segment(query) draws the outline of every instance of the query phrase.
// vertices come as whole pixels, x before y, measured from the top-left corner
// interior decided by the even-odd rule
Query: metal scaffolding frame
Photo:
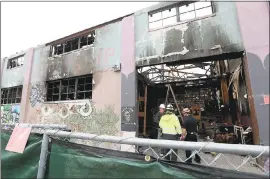
[[[43,136],[42,146],[41,151],[37,179],[43,179],[45,175],[46,167],[47,156],[49,141],[49,137],[57,137],[75,139],[92,140],[94,141],[107,142],[119,144],[137,145],[142,146],[176,149],[192,150],[206,152],[214,152],[236,154],[240,155],[253,156],[259,157],[262,156],[269,156],[269,146],[248,145],[234,144],[222,144],[218,143],[198,142],[194,143],[194,142],[179,141],[163,140],[149,139],[145,139],[133,137],[121,137],[115,136],[101,135],[82,133],[72,132],[68,132],[57,130],[46,130]]]

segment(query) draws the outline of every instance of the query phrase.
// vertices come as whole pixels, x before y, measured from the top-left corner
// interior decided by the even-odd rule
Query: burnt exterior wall
[[[66,124],[70,125],[73,131],[93,133],[99,133],[111,135],[121,135],[121,114],[120,110],[121,88],[121,72],[113,70],[115,65],[120,66],[121,22],[122,21],[106,25],[96,30],[96,38],[94,44],[82,48],[74,51],[51,57],[49,57],[50,51],[50,46],[40,46],[35,49],[32,67],[31,79],[29,85],[28,101],[26,105],[27,113],[25,117],[20,119],[22,122],[37,123],[49,123]],[[92,99],[78,100],[56,101],[46,102],[46,82],[49,81],[80,76],[93,73],[93,84]]]
[[[20,52],[22,53],[19,53],[10,57],[2,59],[1,62],[1,69],[2,73],[1,80],[1,88],[8,88],[10,87],[23,85],[23,76],[22,74],[27,70],[25,66],[21,66],[10,69],[7,69],[9,59],[16,58],[14,57],[20,56],[25,54],[25,52]],[[26,59],[25,60],[26,62]]]
[[[25,65],[11,70],[7,70],[7,60],[21,54],[1,59],[1,88],[23,85],[23,96],[21,104],[10,104],[6,106],[1,106],[1,111],[5,111],[19,115],[21,122],[42,123],[62,123],[72,125],[73,131],[88,132],[115,135],[134,136],[138,126],[136,99],[137,84],[135,67],[177,61],[182,61],[233,52],[240,52],[246,50],[251,86],[253,93],[251,97],[255,104],[256,116],[260,130],[261,143],[269,145],[269,104],[264,104],[264,95],[269,95],[269,8],[265,2],[246,4],[231,2],[213,2],[214,14],[210,16],[185,23],[181,23],[149,32],[148,25],[148,13],[154,10],[171,5],[177,2],[165,2],[139,11],[116,22],[110,23],[96,29],[96,38],[94,44],[80,49],[57,56],[49,57],[50,51],[50,46],[43,45],[26,51]],[[46,102],[46,81],[68,78],[83,75],[93,73],[94,86],[91,100],[78,100]],[[20,113],[20,108],[25,112]]]
[[[134,53],[121,48],[127,45],[133,45],[130,50],[134,49],[134,41],[130,41],[126,42],[122,36],[122,26],[133,25],[120,20],[119,21],[105,25],[95,30],[96,34],[94,44],[84,47],[80,49],[59,55],[50,57],[50,46],[42,45],[30,50],[28,55],[29,57],[29,62],[18,68],[9,70],[6,69],[8,58],[1,60],[1,67],[3,63],[2,88],[23,85],[23,95],[21,104],[11,104],[7,106],[2,106],[0,111],[14,111],[18,113],[19,122],[30,123],[45,123],[66,124],[70,125],[73,131],[101,134],[114,135],[122,135],[121,130],[121,90],[122,76],[120,62],[123,54],[126,54],[127,62],[133,62],[133,67],[132,71],[128,71],[129,66],[126,64],[126,74],[133,72],[133,78],[136,78],[134,71],[135,69]],[[46,82],[50,81],[80,76],[93,73],[93,84],[92,99],[59,101],[46,101]],[[135,97],[133,94],[129,100],[133,102],[131,108],[135,109]],[[129,29],[133,30],[133,26],[130,26]],[[135,94],[135,87],[132,89]]]
[[[180,23],[164,28],[158,30],[150,31],[148,27],[148,13],[152,11],[166,6],[173,3],[161,3],[157,5],[140,11],[135,13],[136,52],[136,66],[143,66],[161,63],[181,60],[185,60],[204,57],[226,53],[243,51],[244,49],[242,44],[238,25],[235,2],[213,2],[213,9],[214,14],[205,18],[192,20],[186,23]]]

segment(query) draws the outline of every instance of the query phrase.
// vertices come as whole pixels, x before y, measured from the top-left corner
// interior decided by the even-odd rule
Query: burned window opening
[[[59,55],[79,49],[85,46],[93,44],[95,40],[95,31],[92,32],[86,35],[69,40],[64,43],[59,44],[52,46],[50,52],[50,56]]]
[[[74,77],[60,80],[52,81],[47,82],[47,101],[60,101],[71,100],[88,99],[92,99],[92,75],[86,75],[84,76]]]
[[[1,104],[10,104],[19,103],[21,102],[22,90],[23,86],[16,86],[18,87],[5,88],[1,89]]]
[[[157,29],[163,27],[164,27],[175,24],[179,22],[187,21],[195,19],[201,17],[209,16],[209,15],[213,14],[212,2],[191,2],[191,3],[183,5],[182,3],[178,4],[173,7],[166,8],[158,11],[152,12],[149,13],[149,29]]]
[[[18,56],[20,57],[13,58],[8,60],[7,67],[7,69],[10,69],[18,67],[23,66],[24,62],[24,56]]]

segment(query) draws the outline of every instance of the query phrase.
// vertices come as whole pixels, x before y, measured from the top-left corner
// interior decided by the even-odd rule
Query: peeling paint
[[[214,45],[216,46],[209,48],[212,50],[217,49],[221,49],[221,45]]]
[[[142,58],[144,59],[139,58],[139,60],[150,61],[148,60],[160,58],[161,59],[163,58],[172,56],[177,55],[184,55],[190,51],[185,47],[183,47],[184,49],[182,51],[178,52],[174,52],[164,55],[159,55],[161,56],[156,55],[145,57]]]

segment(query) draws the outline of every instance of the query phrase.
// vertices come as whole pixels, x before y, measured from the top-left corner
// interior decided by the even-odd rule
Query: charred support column
[[[32,68],[32,64],[34,56],[34,48],[30,48],[26,53],[24,57],[24,65],[26,65],[25,70],[23,73],[24,78],[23,85],[22,96],[20,106],[20,123],[22,123],[26,121],[26,117],[27,105],[28,107],[27,103],[29,102],[29,97],[30,89],[29,84],[30,84]]]
[[[135,57],[135,44],[134,23],[134,15],[126,17],[122,20],[122,28],[121,35],[122,33],[121,45],[121,130],[123,136],[135,136],[137,129],[138,118],[136,106],[136,89],[137,85],[136,80]]]
[[[264,100],[264,96],[269,96],[269,2],[236,2],[239,24],[243,42],[246,52],[244,59],[245,72],[247,84],[248,92],[248,98],[251,112],[250,116],[253,130],[253,135],[254,143],[257,144],[269,145],[269,101]]]
[[[228,122],[232,122],[231,118],[230,114],[231,115],[229,111],[228,110],[230,105],[229,102],[229,93],[228,82],[226,78],[226,77],[223,76],[221,79],[221,86],[222,96],[223,102],[225,106],[224,112],[225,116],[225,121]],[[227,72],[226,71],[225,63],[223,60],[219,61],[220,69],[220,71],[221,75]]]

